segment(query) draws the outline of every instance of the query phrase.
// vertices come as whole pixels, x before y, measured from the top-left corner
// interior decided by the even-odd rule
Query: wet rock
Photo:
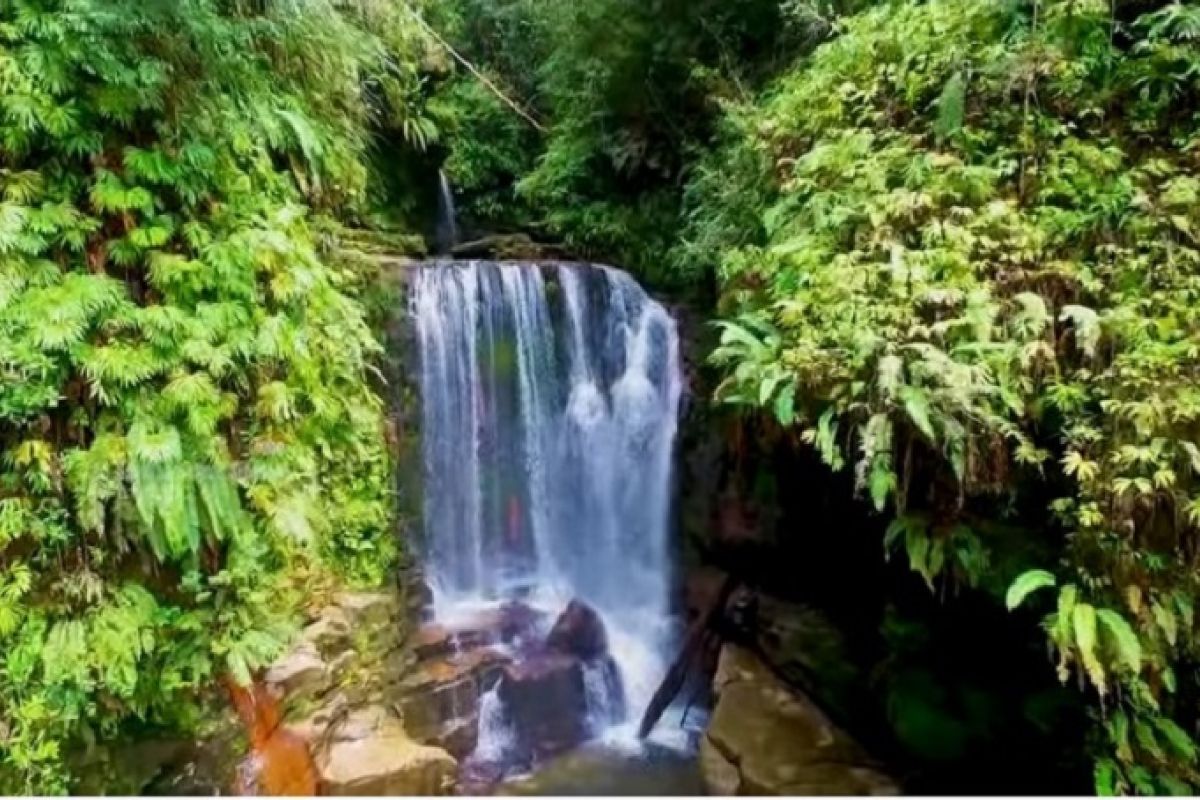
[[[518,643],[531,640],[537,636],[544,617],[543,613],[522,602],[516,601],[504,603],[500,608],[497,629],[502,643]]]
[[[684,588],[684,607],[689,621],[696,619],[708,610],[717,599],[728,577],[727,573],[719,569],[712,567],[701,566],[693,568],[687,572]]]
[[[479,649],[454,658],[444,658],[424,662],[399,685],[399,698],[396,703],[407,731],[416,739],[442,747],[457,756],[464,756],[474,749],[478,737],[479,702],[485,687],[493,685],[498,678],[508,658],[494,649]]]
[[[444,795],[452,791],[457,763],[450,754],[439,748],[418,744],[408,736],[400,722],[384,708],[370,707],[355,712],[334,727],[327,743],[318,750],[316,760],[321,792],[327,795]]]
[[[618,665],[611,656],[605,655],[582,664],[585,684],[585,695],[588,706],[587,711],[589,722],[607,725],[620,723],[626,719],[627,709],[625,690]]]
[[[308,743],[314,749],[322,745],[327,734],[331,732],[335,723],[349,714],[351,707],[350,701],[344,693],[338,692],[325,699],[320,706],[305,716],[289,724],[289,728]]]
[[[412,618],[424,621],[431,619],[433,614],[432,606],[434,598],[432,590],[425,580],[417,580],[407,585],[407,591],[405,601],[406,610]]]
[[[527,605],[519,602],[512,602],[499,606],[480,609],[474,613],[445,622],[427,623],[419,628],[413,642],[414,650],[419,658],[424,659],[443,657],[492,645],[530,639],[535,636],[542,619],[541,613]]]
[[[572,600],[555,622],[546,640],[546,646],[552,650],[587,660],[598,658],[606,654],[608,649],[607,634],[602,620],[597,612],[591,607],[579,600]]]
[[[737,796],[743,782],[737,766],[732,762],[706,738],[701,741],[699,752],[699,761],[701,770],[707,789],[707,793],[714,796]]]
[[[302,640],[298,645],[269,668],[265,677],[266,683],[277,689],[284,695],[290,698],[319,693],[326,687],[328,676],[327,666],[311,642]]]
[[[457,792],[465,796],[484,796],[494,794],[496,786],[506,777],[506,766],[500,762],[481,760],[468,760],[459,771]]]
[[[344,612],[350,626],[387,623],[396,616],[396,598],[392,595],[384,593],[344,592],[335,597],[335,604]]]
[[[418,628],[412,643],[414,653],[418,659],[429,659],[447,656],[452,653],[454,649],[453,632],[446,626],[436,623],[428,623]]]
[[[346,671],[353,667],[358,660],[358,654],[353,650],[346,650],[335,657],[328,663],[328,672],[331,679],[335,681],[339,681],[343,678]]]
[[[787,795],[885,795],[898,793],[898,785],[877,767],[849,736],[835,726],[815,704],[783,683],[752,652],[728,643],[722,650],[713,688],[718,697],[701,749],[701,766],[711,794]]]
[[[311,624],[304,629],[301,636],[303,640],[310,642],[322,654],[338,653],[349,647],[351,629],[350,622],[345,612],[340,607],[331,606],[322,610],[320,616]]]
[[[537,758],[563,751],[583,741],[588,735],[587,709],[582,664],[578,658],[560,653],[547,652],[506,667],[499,686],[499,694],[513,724],[521,748]]]

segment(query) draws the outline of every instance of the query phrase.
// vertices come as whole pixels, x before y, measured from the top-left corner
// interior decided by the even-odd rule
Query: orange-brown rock
[[[281,725],[281,713],[278,700],[264,683],[256,682],[245,688],[228,678],[227,686],[233,703],[247,731],[251,748],[250,754],[238,771],[237,793],[245,795],[289,796],[310,796],[317,794],[317,773],[307,745],[303,738]]]

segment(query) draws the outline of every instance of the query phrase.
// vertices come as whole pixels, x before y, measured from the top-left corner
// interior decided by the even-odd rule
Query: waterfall
[[[503,763],[514,746],[515,736],[511,724],[506,715],[502,700],[500,699],[497,687],[494,686],[482,695],[479,708],[479,724],[478,745],[472,756],[478,761]]]
[[[661,676],[669,640],[671,472],[682,376],[675,320],[625,273],[604,266],[520,263],[436,262],[418,269],[412,290],[421,368],[425,486],[424,556],[438,609],[518,597],[559,607],[572,597],[580,597],[603,615],[630,706],[640,711]]]
[[[438,197],[437,240],[438,252],[445,255],[450,254],[458,243],[459,237],[456,208],[452,188],[448,177],[442,169],[438,171]]]

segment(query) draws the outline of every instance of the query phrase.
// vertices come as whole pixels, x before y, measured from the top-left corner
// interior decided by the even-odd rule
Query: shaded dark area
[[[757,595],[743,610],[742,631],[780,676],[812,697],[834,721],[849,731],[903,783],[906,792],[923,794],[1028,793],[1077,794],[1090,791],[1091,768],[1079,732],[1087,723],[1083,696],[1072,686],[1058,685],[1042,633],[1028,614],[1008,613],[987,588],[926,586],[900,553],[889,562],[882,547],[888,518],[871,512],[867,503],[856,497],[851,473],[832,473],[809,447],[771,422],[704,403],[707,370],[693,363],[693,399],[684,422],[681,461],[681,514],[690,582],[703,582],[713,568],[733,574]],[[691,346],[709,334],[692,329]]]

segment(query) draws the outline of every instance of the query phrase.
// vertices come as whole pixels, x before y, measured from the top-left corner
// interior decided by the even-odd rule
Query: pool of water
[[[651,743],[635,746],[595,740],[539,766],[533,774],[506,779],[496,790],[496,794],[524,796],[554,795],[573,796],[690,796],[706,794],[695,752]]]

